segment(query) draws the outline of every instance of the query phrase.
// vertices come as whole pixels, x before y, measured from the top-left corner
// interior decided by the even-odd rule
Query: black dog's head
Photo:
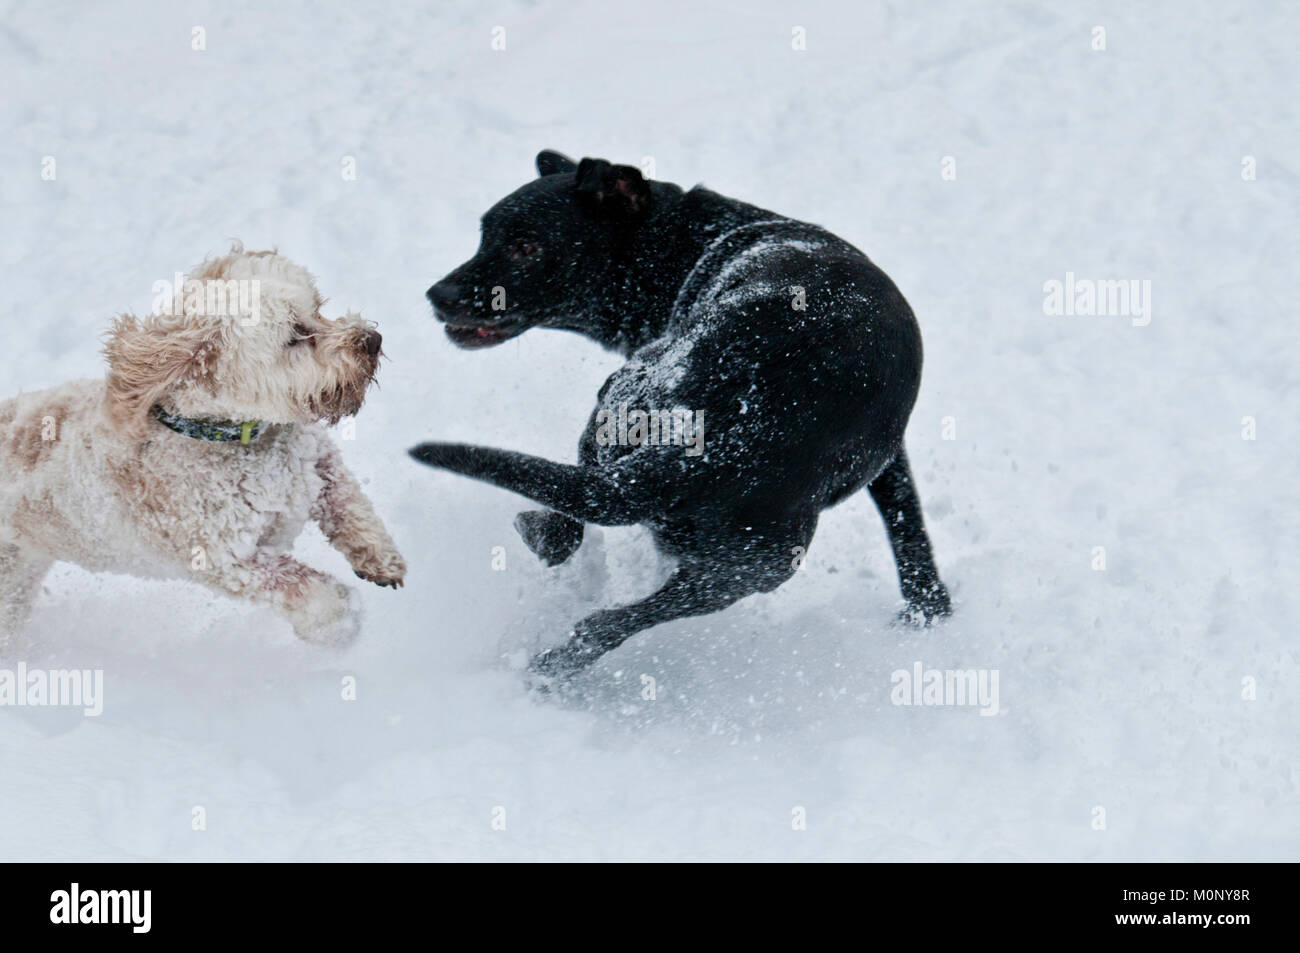
[[[453,343],[464,348],[488,347],[503,342],[536,325],[594,332],[582,323],[599,311],[597,303],[617,280],[618,261],[635,245],[636,234],[651,214],[656,192],[636,168],[585,157],[579,164],[558,153],[544,150],[536,158],[539,177],[498,202],[481,219],[481,243],[475,256],[428,289],[427,296]]]

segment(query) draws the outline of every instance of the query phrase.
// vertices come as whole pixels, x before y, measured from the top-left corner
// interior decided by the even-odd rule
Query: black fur
[[[595,613],[577,624],[568,642],[533,659],[534,670],[554,676],[578,670],[640,630],[676,618],[716,611],[751,593],[773,590],[790,577],[811,540],[821,511],[867,485],[883,516],[896,559],[908,619],[926,622],[950,612],[949,598],[935,567],[903,446],[903,434],[920,384],[921,338],[912,310],[892,282],[858,250],[826,231],[711,192],[645,180],[637,169],[590,158],[577,163],[549,150],[536,157],[540,177],[506,197],[484,215],[479,252],[427,292],[452,341],[463,347],[490,346],[537,326],[577,331],[629,359],[600,389],[597,410],[682,408],[703,414],[702,455],[689,456],[681,445],[618,446],[600,439],[595,413],[581,439],[576,466],[479,446],[425,443],[410,451],[421,462],[489,482],[533,499],[547,509],[520,514],[515,524],[529,548],[552,566],[569,558],[581,543],[584,523],[649,526],[660,549],[677,559],[678,566],[662,589],[640,602]]]

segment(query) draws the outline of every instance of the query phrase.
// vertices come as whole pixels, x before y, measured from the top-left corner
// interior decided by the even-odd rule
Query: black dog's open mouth
[[[493,326],[461,325],[448,323],[445,330],[447,335],[454,344],[462,348],[479,348],[497,345],[517,335],[526,329],[522,324],[506,324]]]

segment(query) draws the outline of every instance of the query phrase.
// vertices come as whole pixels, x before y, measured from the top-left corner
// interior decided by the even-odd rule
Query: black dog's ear
[[[651,201],[650,185],[635,166],[614,165],[603,159],[584,158],[577,167],[576,186],[579,197],[589,209],[607,218],[615,220],[631,220],[646,214]]]
[[[577,169],[577,165],[573,160],[562,154],[552,150],[543,150],[536,156],[536,165],[539,176],[573,172]]]

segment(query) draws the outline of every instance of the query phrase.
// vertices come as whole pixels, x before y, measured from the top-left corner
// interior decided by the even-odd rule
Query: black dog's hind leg
[[[576,624],[568,641],[535,657],[530,665],[531,670],[540,675],[561,678],[579,671],[638,632],[656,625],[679,618],[716,612],[751,594],[774,590],[794,573],[794,563],[778,553],[775,560],[763,560],[764,566],[723,567],[696,561],[681,563],[660,590],[640,602],[596,612]]]
[[[608,525],[630,525],[641,521],[654,504],[655,494],[661,490],[653,479],[633,477],[631,457],[624,458],[626,467],[603,468],[562,464],[515,452],[463,444],[425,443],[412,449],[409,454],[420,462],[475,478],[530,498],[577,521]]]
[[[899,575],[901,591],[908,604],[904,617],[926,622],[951,614],[951,604],[948,592],[939,577],[924,524],[919,500],[904,450],[900,448],[896,458],[869,484],[869,491],[879,510],[887,528]]]

